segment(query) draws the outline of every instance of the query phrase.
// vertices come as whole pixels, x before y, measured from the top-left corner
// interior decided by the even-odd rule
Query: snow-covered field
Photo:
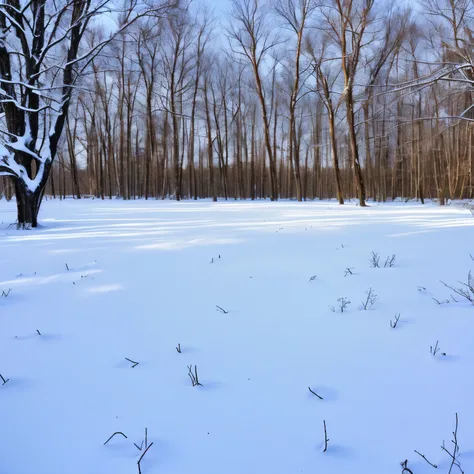
[[[15,220],[15,204],[0,201],[0,372],[8,382],[0,388],[0,474],[137,474],[141,447],[146,426],[150,448],[141,461],[142,474],[400,474],[404,459],[414,474],[450,471],[451,459],[440,447],[443,441],[451,451],[456,412],[459,416],[459,459],[466,474],[474,471],[474,307],[440,284],[467,280],[468,269],[474,269],[474,218],[461,206],[402,204],[373,205],[365,210],[350,204],[340,207],[332,203],[238,202],[45,201],[40,217],[41,229],[21,232],[6,226]],[[397,255],[392,268],[370,268],[371,251],[379,253],[381,267],[388,256]],[[360,309],[370,286],[380,298],[368,311]],[[201,386],[192,387],[187,365],[196,365]],[[330,311],[342,296],[352,301],[343,313]],[[323,419],[327,425],[328,449],[324,451]],[[413,450],[417,450],[438,467],[436,471]],[[400,319],[395,330],[389,326],[399,312]],[[439,352],[433,357],[429,348],[438,342]],[[439,306],[432,298],[451,301]],[[128,436],[117,435],[103,444],[116,431]]]

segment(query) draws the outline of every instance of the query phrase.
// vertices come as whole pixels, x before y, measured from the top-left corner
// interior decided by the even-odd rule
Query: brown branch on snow
[[[153,441],[145,450],[141,456],[140,457],[137,463],[138,469],[139,474],[141,474],[141,464],[140,464],[143,458],[148,451],[151,447],[153,445]]]
[[[327,431],[325,419],[324,421],[323,419],[324,433],[325,438],[324,443],[324,448],[323,452],[326,452],[328,448],[328,442],[329,440],[327,436]]]
[[[125,438],[127,439],[127,436],[122,432],[116,432],[112,434],[107,440],[104,444],[105,445],[116,435],[121,435]]]
[[[455,429],[453,433],[453,440],[450,441],[454,444],[453,453],[449,452],[445,446],[443,441],[441,449],[449,455],[452,461],[449,469],[448,474],[451,474],[453,467],[456,466],[462,474],[465,474],[458,459],[459,453],[459,448],[457,436],[458,426],[459,422],[458,421],[458,415],[456,412],[455,417],[456,421],[455,422]]]
[[[433,467],[435,468],[439,467],[437,465],[430,462],[425,456],[425,455],[422,454],[416,450],[413,451],[420,456],[429,464]]]
[[[401,462],[402,470],[402,474],[413,474],[413,471],[407,467],[408,463],[408,460],[404,460],[406,461]]]
[[[136,367],[139,363],[139,362],[134,361],[128,358],[124,358],[131,363],[132,363],[132,367],[131,365],[132,368]]]
[[[190,377],[192,384],[193,388],[195,386],[201,386],[203,385],[199,382],[197,370],[197,366],[195,364],[194,369],[194,374],[192,370],[192,365],[191,365],[189,366],[188,367],[188,376]]]
[[[308,390],[314,395],[320,399],[323,400],[323,397],[322,397],[315,392],[309,387],[308,386]]]

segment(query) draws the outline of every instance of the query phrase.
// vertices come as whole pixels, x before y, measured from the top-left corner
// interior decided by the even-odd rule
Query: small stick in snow
[[[349,267],[351,268],[347,267],[345,271],[345,275],[343,276],[347,277],[349,275],[354,275],[353,271],[352,270],[356,269],[353,267]]]
[[[418,286],[418,291],[423,292],[421,291],[426,291],[426,288],[422,286]]]
[[[395,322],[392,322],[392,320],[390,320],[390,327],[392,328],[396,328],[400,318],[400,314],[399,313],[395,315]]]
[[[67,263],[65,264],[67,271],[70,271],[70,268],[69,268]]]
[[[312,281],[314,281],[317,277],[317,275],[314,275],[310,277],[309,282]]]
[[[309,387],[308,386],[308,390],[314,395],[321,400],[323,400],[323,397],[322,397],[315,392]]]
[[[199,382],[197,370],[197,366],[195,364],[194,369],[194,374],[192,371],[192,365],[186,367],[188,367],[188,376],[190,377],[192,384],[193,388],[195,386],[201,386],[203,385]]]
[[[430,462],[425,456],[425,455],[422,454],[416,450],[413,451],[420,456],[429,464],[433,467],[435,468],[439,467],[437,465]]]
[[[37,334],[41,336],[41,334],[39,330],[37,328],[36,332],[39,333]]]
[[[224,314],[228,314],[229,311],[224,310],[223,308],[217,305],[216,306],[217,310],[223,313]]]
[[[153,441],[145,450],[141,456],[140,457],[137,463],[138,469],[139,474],[141,474],[141,466],[140,464],[143,458],[147,452],[151,447],[153,445]]]
[[[136,448],[140,451],[142,450],[143,444],[143,440],[140,446],[138,446],[135,442],[134,444]]]
[[[326,424],[325,420],[323,420],[324,432],[325,439],[324,442],[325,443],[323,452],[326,452],[328,447],[328,443],[329,439],[328,440],[327,433]]]
[[[8,297],[11,291],[11,287],[6,293],[6,291],[2,291],[2,296],[6,298],[7,297]]]
[[[375,291],[370,287],[366,292],[366,300],[361,302],[363,310],[367,310],[371,308],[379,298]]]
[[[134,365],[130,366],[133,368],[137,366],[140,363],[135,361],[134,361],[128,358],[124,358],[128,361]]]
[[[409,460],[406,460],[401,463],[402,469],[402,474],[413,474],[413,471],[407,467],[408,461]]]
[[[437,341],[433,349],[433,346],[430,346],[430,352],[434,357],[440,350],[440,348],[438,346],[439,341]]]
[[[1,384],[4,385],[9,381],[9,379],[5,379],[0,373],[0,378],[1,378],[3,383]]]
[[[134,444],[136,448],[140,451],[142,451],[143,445],[144,443],[145,445],[145,450],[148,446],[147,429],[145,426],[145,440],[141,442],[140,446],[138,446],[135,442]]]
[[[177,352],[179,353],[183,352],[181,350],[180,343],[178,343],[178,345],[176,347]]]
[[[127,439],[127,436],[122,432],[116,432],[112,434],[104,444],[105,445],[116,435],[121,435],[125,438]]]
[[[439,305],[445,304],[450,302],[449,301],[448,299],[442,301],[438,300],[437,299],[433,297],[432,299]]]
[[[384,266],[384,268],[389,268],[394,266],[396,257],[394,253],[391,257],[389,255],[386,259]]]
[[[373,268],[379,268],[380,266],[379,261],[380,263],[380,258],[379,254],[373,251],[372,252],[369,262],[370,262],[370,267]]]
[[[458,467],[459,471],[464,474],[464,472],[458,459],[459,453],[459,448],[457,436],[458,426],[458,413],[455,414],[456,419],[455,426],[455,430],[453,433],[453,438],[452,442],[454,446],[453,449],[453,453],[450,453],[446,448],[443,440],[443,444],[440,448],[447,453],[451,458],[452,461],[449,469],[448,474],[450,474],[454,466]]]

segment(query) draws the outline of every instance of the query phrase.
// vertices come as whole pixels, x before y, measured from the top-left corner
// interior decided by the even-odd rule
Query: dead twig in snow
[[[408,460],[406,460],[400,463],[402,467],[402,474],[413,474],[413,471],[407,467],[408,463]]]
[[[467,282],[457,282],[462,286],[457,288],[449,285],[442,281],[441,282],[444,286],[453,291],[453,292],[469,301],[474,306],[474,279],[470,270],[467,278]]]
[[[371,308],[379,298],[375,291],[370,287],[366,292],[366,300],[361,302],[363,310],[366,310]]]
[[[133,364],[132,365],[131,367],[133,368],[135,367],[140,363],[135,361],[134,361],[128,358],[126,358],[124,359],[128,361]]]
[[[199,382],[197,370],[197,366],[195,364],[194,369],[194,374],[192,370],[192,365],[191,365],[186,367],[188,367],[188,376],[190,377],[192,384],[193,388],[195,386],[201,386],[203,385]]]
[[[37,334],[41,336],[41,334],[39,330],[37,328],[36,332],[39,333]]]
[[[434,468],[435,468],[439,467],[437,465],[430,462],[425,456],[425,455],[422,454],[416,450],[413,451],[420,456],[429,464]]]
[[[217,305],[216,306],[217,310],[223,313],[223,314],[227,314],[230,312],[223,309],[223,308]]]
[[[349,275],[354,275],[354,273],[355,272],[351,271],[355,269],[355,267],[347,267],[345,271],[345,273],[344,277],[347,277]]]
[[[141,451],[143,446],[143,440],[140,446],[138,446],[135,442],[134,444],[137,449]]]
[[[380,263],[380,258],[379,254],[373,251],[372,252],[369,262],[370,262],[370,267],[373,268],[379,268],[380,266],[379,261]]]
[[[12,290],[11,288],[7,291],[2,291],[2,296],[6,298],[7,298]]]
[[[150,448],[152,447],[153,443],[153,441],[145,450],[143,453],[140,457],[137,463],[138,469],[139,474],[141,474],[141,462],[143,458]]]
[[[314,281],[317,277],[317,275],[314,275],[310,277],[309,282]]]
[[[438,300],[437,299],[433,297],[432,299],[439,305],[450,303],[451,302],[447,299],[442,301]]]
[[[139,447],[135,442],[134,444],[140,452],[142,450],[143,446],[144,443],[145,445],[145,450],[148,446],[147,431],[147,429],[145,426],[145,439],[141,443]]]
[[[105,445],[116,435],[121,435],[125,438],[127,439],[127,436],[122,432],[114,432],[107,440],[103,445]]]
[[[338,298],[337,301],[339,305],[339,310],[342,314],[347,307],[348,307],[351,302],[350,300],[344,297],[340,297],[342,298]],[[331,309],[334,313],[335,311],[334,307],[333,306]]]
[[[178,345],[176,347],[177,352],[179,353],[183,352],[181,350],[180,343],[178,343]]]
[[[450,441],[453,443],[453,451],[452,453],[445,447],[444,440],[441,449],[449,455],[451,459],[451,464],[449,469],[448,474],[451,474],[453,467],[456,466],[462,474],[465,474],[458,459],[459,453],[459,448],[457,436],[458,426],[459,422],[458,418],[458,414],[456,412],[455,417],[456,421],[455,422],[455,429],[453,433],[453,440]]]
[[[395,315],[395,322],[392,322],[392,320],[390,320],[390,327],[392,328],[396,328],[396,327],[398,323],[400,318],[400,314],[399,313]]]
[[[394,266],[395,265],[395,261],[396,257],[394,253],[392,256],[388,256],[384,264],[384,268],[390,268]]]
[[[324,433],[325,438],[324,443],[324,448],[323,452],[326,452],[328,448],[328,442],[329,440],[327,436],[327,431],[325,419],[324,421],[323,419]]]
[[[308,390],[314,395],[321,400],[323,400],[323,397],[322,397],[315,392],[309,387],[308,386]]]
[[[0,378],[1,378],[3,383],[1,384],[4,385],[9,381],[9,379],[5,379],[0,373]]]
[[[440,341],[437,341],[433,349],[433,346],[430,346],[430,352],[434,357],[440,349],[438,347],[438,342]]]
[[[67,263],[65,264],[67,271],[70,271],[70,269]]]

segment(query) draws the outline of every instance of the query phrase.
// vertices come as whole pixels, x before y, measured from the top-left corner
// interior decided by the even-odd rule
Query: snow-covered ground
[[[71,201],[45,201],[40,217],[41,229],[21,232],[6,226],[15,220],[15,204],[0,201],[0,332],[0,374],[9,381],[0,388],[0,472],[6,474],[127,474],[138,472],[139,450],[147,427],[149,449],[141,463],[142,474],[399,474],[404,459],[414,474],[449,471],[451,460],[440,448],[443,440],[451,451],[456,412],[459,416],[459,459],[466,474],[474,471],[474,307],[465,301],[454,302],[440,279],[450,284],[466,280],[469,269],[474,269],[474,218],[461,206],[402,204],[373,205],[365,210],[350,204],[340,207],[333,203],[243,202]],[[397,255],[393,268],[370,268],[371,251],[379,253],[382,267],[387,256]],[[380,297],[368,311],[360,310],[369,286]],[[343,314],[330,310],[342,296],[352,301]],[[196,365],[201,386],[192,387],[187,366]],[[323,419],[327,425],[328,449],[324,451]],[[396,329],[389,327],[396,314],[401,314]],[[439,467],[436,472],[415,450]],[[438,342],[439,352],[433,357],[429,348]],[[117,430],[127,436],[116,435],[104,446],[104,442]],[[439,306],[432,298],[452,301]],[[134,369],[125,357],[140,363]]]

